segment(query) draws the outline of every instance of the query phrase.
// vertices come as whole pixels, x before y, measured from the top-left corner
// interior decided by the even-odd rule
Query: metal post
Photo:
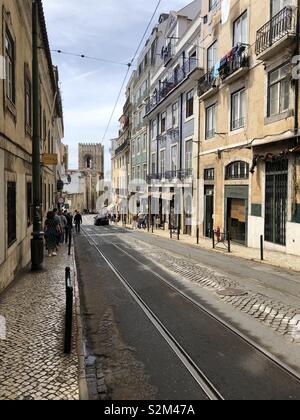
[[[177,234],[177,238],[178,242],[180,240],[181,224],[181,215],[178,215],[178,227]]]
[[[264,237],[265,236],[261,235],[260,240],[260,245],[261,257],[261,261],[264,261]]]
[[[231,253],[231,241],[230,232],[228,232],[228,252]]]
[[[212,239],[213,245],[213,249],[215,249],[215,233],[213,229],[212,234]]]
[[[64,352],[65,354],[69,354],[71,353],[72,343],[72,335],[73,313],[73,289],[71,279],[71,271],[69,267],[67,267],[66,270],[66,303],[65,326],[65,331]]]
[[[200,235],[200,231],[198,226],[197,229],[197,234],[196,232],[197,238],[197,243],[199,246]]]
[[[153,214],[151,218],[152,220],[152,233],[154,233],[154,218]]]
[[[42,269],[44,257],[42,225],[41,224],[41,205],[42,201],[41,194],[41,177],[40,154],[40,132],[39,122],[40,118],[39,99],[39,79],[38,56],[38,26],[39,0],[33,0],[32,3],[32,97],[33,101],[32,116],[33,125],[32,142],[32,173],[33,195],[33,236],[31,242],[31,267],[32,271],[38,271]]]

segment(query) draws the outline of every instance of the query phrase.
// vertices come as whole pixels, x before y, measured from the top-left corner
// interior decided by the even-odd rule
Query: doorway
[[[214,218],[213,220],[214,214],[214,186],[205,186],[204,201],[205,199],[204,207],[205,211],[204,222],[204,236],[211,239],[213,231],[214,227]]]

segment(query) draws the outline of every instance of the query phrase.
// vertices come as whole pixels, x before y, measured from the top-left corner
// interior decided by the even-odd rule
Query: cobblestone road
[[[0,400],[7,400],[75,400],[79,400],[78,379],[78,361],[76,349],[76,339],[74,338],[72,356],[63,355],[64,314],[65,308],[65,293],[64,272],[65,266],[72,266],[72,258],[68,257],[65,249],[57,258],[45,259],[46,270],[41,273],[26,273],[5,292],[0,297],[0,316],[5,318],[7,331],[6,341],[0,338]],[[76,337],[76,325],[74,325],[73,337]]]
[[[300,344],[300,306],[296,308],[271,299],[269,297],[259,293],[253,293],[246,290],[237,282],[210,267],[194,262],[190,259],[186,259],[161,248],[154,247],[139,240],[126,237],[126,242],[129,242],[131,247],[142,254],[161,267],[187,280],[198,284],[202,287],[213,292],[217,298],[247,314],[274,330],[291,342],[296,344]],[[246,294],[242,296],[221,296],[217,293],[226,289],[238,289]]]

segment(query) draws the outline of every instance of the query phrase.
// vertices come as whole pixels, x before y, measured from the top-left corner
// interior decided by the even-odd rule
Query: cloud
[[[44,5],[48,32],[51,48],[126,63],[132,57],[157,3],[157,0],[140,1],[128,0],[44,0]],[[65,142],[69,145],[70,155],[70,167],[77,168],[77,143],[87,141],[101,141],[113,108],[126,71],[126,67],[118,64],[111,64],[64,55],[60,55],[53,52],[53,62],[59,66],[65,121]],[[106,170],[110,168],[109,148],[110,144],[109,139],[117,136],[119,125],[118,120],[122,112],[122,107],[125,101],[125,96],[123,95],[115,114],[105,142],[106,163]],[[168,0],[168,2],[162,2],[158,14],[172,10],[178,10],[187,4],[189,0]],[[156,24],[158,15],[153,24]]]

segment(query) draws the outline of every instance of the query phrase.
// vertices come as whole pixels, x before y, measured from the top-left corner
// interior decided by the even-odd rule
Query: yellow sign
[[[58,165],[58,155],[56,154],[44,154],[43,157],[43,164],[46,165]]]

